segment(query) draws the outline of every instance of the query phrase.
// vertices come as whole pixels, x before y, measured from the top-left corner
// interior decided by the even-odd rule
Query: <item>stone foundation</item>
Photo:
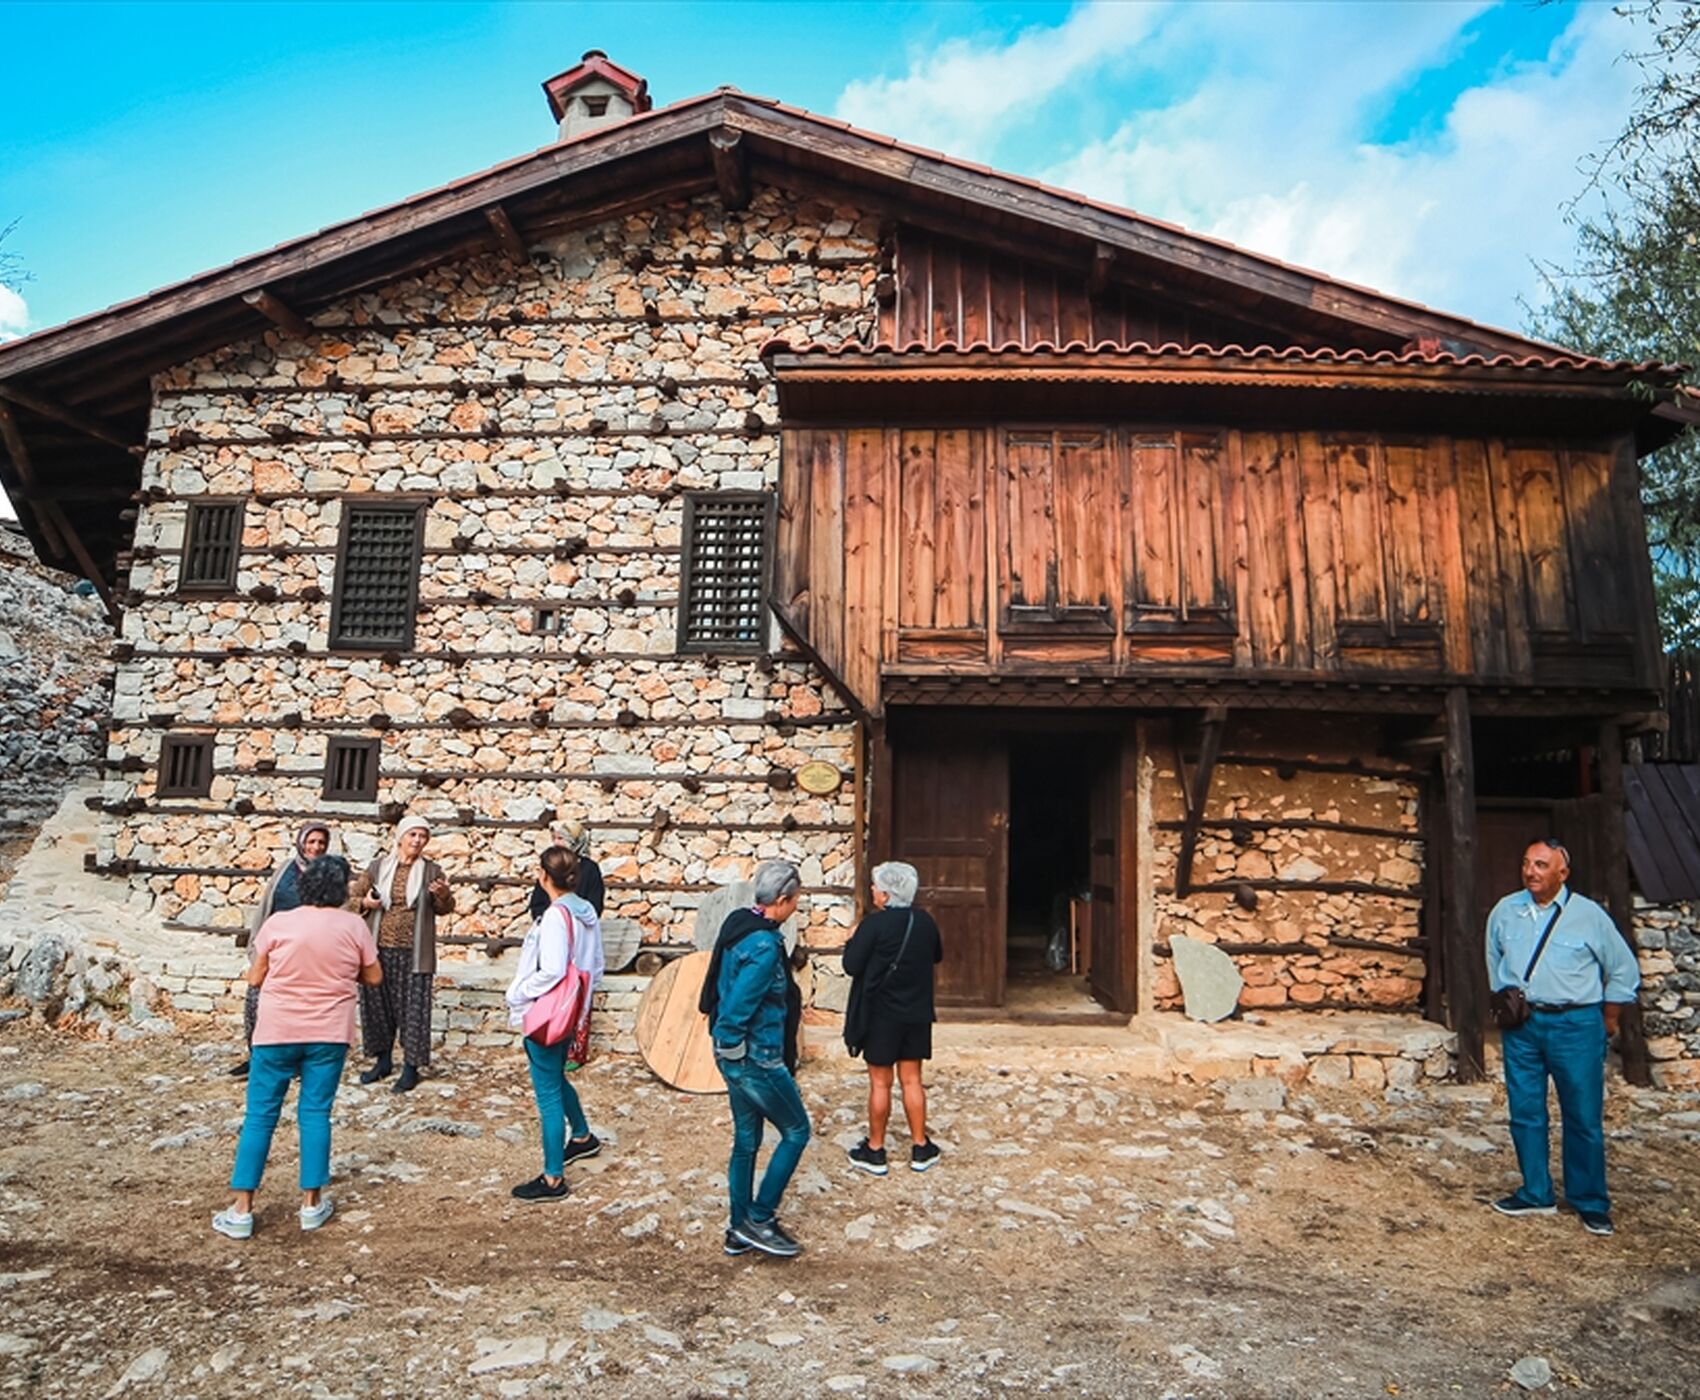
[[[1634,922],[1642,976],[1641,999],[1655,1081],[1662,1088],[1700,1089],[1700,900],[1671,905],[1652,905],[1636,897]]]

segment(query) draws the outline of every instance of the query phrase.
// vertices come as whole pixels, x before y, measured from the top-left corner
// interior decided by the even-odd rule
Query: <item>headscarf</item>
[[[400,861],[400,845],[402,837],[414,829],[430,830],[430,823],[417,815],[410,815],[400,821],[394,831],[391,851],[380,861],[375,888],[383,909],[388,909],[396,871]],[[404,905],[411,908],[416,904],[423,886],[425,862],[421,859],[413,862],[409,872]]]
[[[325,835],[328,854],[332,837],[332,830],[328,823],[317,820],[309,820],[300,826],[295,837],[294,861],[298,871],[305,871],[309,863],[304,850],[306,840],[313,832],[320,832]]]
[[[560,844],[580,856],[588,855],[590,841],[589,833],[582,823],[574,820],[558,824],[555,828],[555,834]]]

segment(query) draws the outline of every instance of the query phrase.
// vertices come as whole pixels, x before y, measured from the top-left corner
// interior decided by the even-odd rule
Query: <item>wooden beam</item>
[[[770,597],[768,604],[785,635],[803,652],[805,659],[817,669],[830,688],[842,699],[855,718],[865,723],[874,724],[874,717],[863,702],[836,671],[819,653],[782,604]]]
[[[1099,243],[1094,248],[1092,261],[1087,274],[1087,290],[1089,295],[1099,295],[1107,289],[1117,257],[1117,250],[1107,244]]]
[[[275,294],[264,288],[259,288],[245,293],[242,298],[245,303],[285,332],[300,339],[308,339],[313,333],[313,327],[299,314]]]
[[[1184,899],[1192,890],[1192,862],[1203,819],[1208,793],[1220,750],[1227,714],[1226,706],[1214,705],[1206,710],[1201,726],[1200,753],[1197,766],[1193,773],[1185,823],[1182,831],[1175,878],[1175,893]],[[1183,794],[1188,789],[1184,769],[1181,775]]]
[[[51,419],[93,438],[125,451],[136,457],[146,455],[144,447],[125,438],[119,430],[96,418],[79,413],[9,383],[0,383],[0,397],[41,416]]]
[[[495,204],[485,210],[485,216],[495,236],[498,246],[513,263],[524,265],[530,261],[525,243],[511,217],[501,204]]]
[[[1420,919],[1425,955],[1423,1013],[1425,1020],[1445,1024],[1445,992],[1447,971],[1442,917],[1444,906],[1444,842],[1436,838],[1444,821],[1444,789],[1437,770],[1426,782],[1419,801],[1421,839],[1424,843],[1423,898]]]
[[[707,137],[720,200],[726,209],[732,211],[741,210],[748,206],[751,196],[751,187],[748,170],[747,152],[740,130],[722,127],[711,131]]]
[[[1626,834],[1626,803],[1624,786],[1622,730],[1615,722],[1601,724],[1597,742],[1598,777],[1605,815],[1602,825],[1599,856],[1603,865],[1604,904],[1632,953],[1638,953],[1634,924]],[[1620,1049],[1624,1078],[1633,1085],[1648,1086],[1652,1081],[1642,1006],[1638,1000],[1624,1007],[1620,1023]]]
[[[56,535],[102,598],[110,620],[116,623],[118,615],[111,587],[95,563],[81,538],[56,501],[36,498],[32,503],[45,534]],[[12,411],[0,403],[0,437],[22,480],[33,484],[36,478],[27,447]]]
[[[1449,1019],[1457,1038],[1457,1072],[1460,1082],[1473,1083],[1483,1079],[1487,990],[1483,931],[1477,924],[1476,891],[1476,800],[1469,695],[1461,685],[1448,691],[1445,704],[1446,740],[1442,761],[1446,797],[1448,897],[1444,930]]]

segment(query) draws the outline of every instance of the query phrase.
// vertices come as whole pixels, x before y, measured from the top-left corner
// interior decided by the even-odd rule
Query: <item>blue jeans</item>
[[[747,1222],[768,1223],[776,1217],[782,1196],[810,1138],[810,1122],[792,1074],[782,1065],[764,1066],[747,1059],[736,1061],[716,1060],[720,1072],[727,1085],[734,1124],[734,1137],[728,1172],[731,1227]],[[781,1137],[772,1152],[759,1191],[752,1200],[755,1157],[762,1141],[764,1121],[773,1123]]]
[[[247,1087],[246,1112],[238,1143],[230,1188],[249,1192],[259,1188],[274,1133],[291,1080],[300,1077],[297,1109],[300,1149],[300,1186],[303,1191],[322,1188],[329,1181],[331,1133],[330,1116],[348,1049],[346,1044],[333,1042],[253,1045]]]
[[[584,1138],[590,1131],[576,1091],[567,1079],[565,1067],[570,1037],[551,1047],[543,1047],[528,1038],[523,1040],[541,1123],[544,1160],[544,1176],[557,1177],[563,1173],[566,1129],[569,1122],[574,1138]]]
[[[1548,1076],[1556,1087],[1561,1112],[1564,1197],[1579,1212],[1609,1214],[1603,1123],[1604,1073],[1607,1043],[1603,1011],[1596,1007],[1559,1014],[1534,1013],[1523,1026],[1503,1032],[1502,1041],[1511,1134],[1523,1179],[1522,1196],[1536,1206],[1555,1203],[1549,1164]]]

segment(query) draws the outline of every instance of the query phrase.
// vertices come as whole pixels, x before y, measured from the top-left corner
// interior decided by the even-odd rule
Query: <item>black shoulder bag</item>
[[[1496,1024],[1503,1030],[1514,1029],[1524,1024],[1531,1016],[1531,1008],[1524,990],[1542,954],[1554,927],[1564,911],[1564,903],[1559,903],[1541,935],[1523,975],[1523,986],[1513,986],[1493,992],[1490,999],[1491,1013]]]
[[[861,979],[854,981],[846,1007],[844,1027],[844,1036],[847,1052],[853,1057],[859,1057],[864,1049],[871,1022],[873,999],[889,978],[905,952],[913,929],[914,913],[911,909],[897,954],[875,980]]]

